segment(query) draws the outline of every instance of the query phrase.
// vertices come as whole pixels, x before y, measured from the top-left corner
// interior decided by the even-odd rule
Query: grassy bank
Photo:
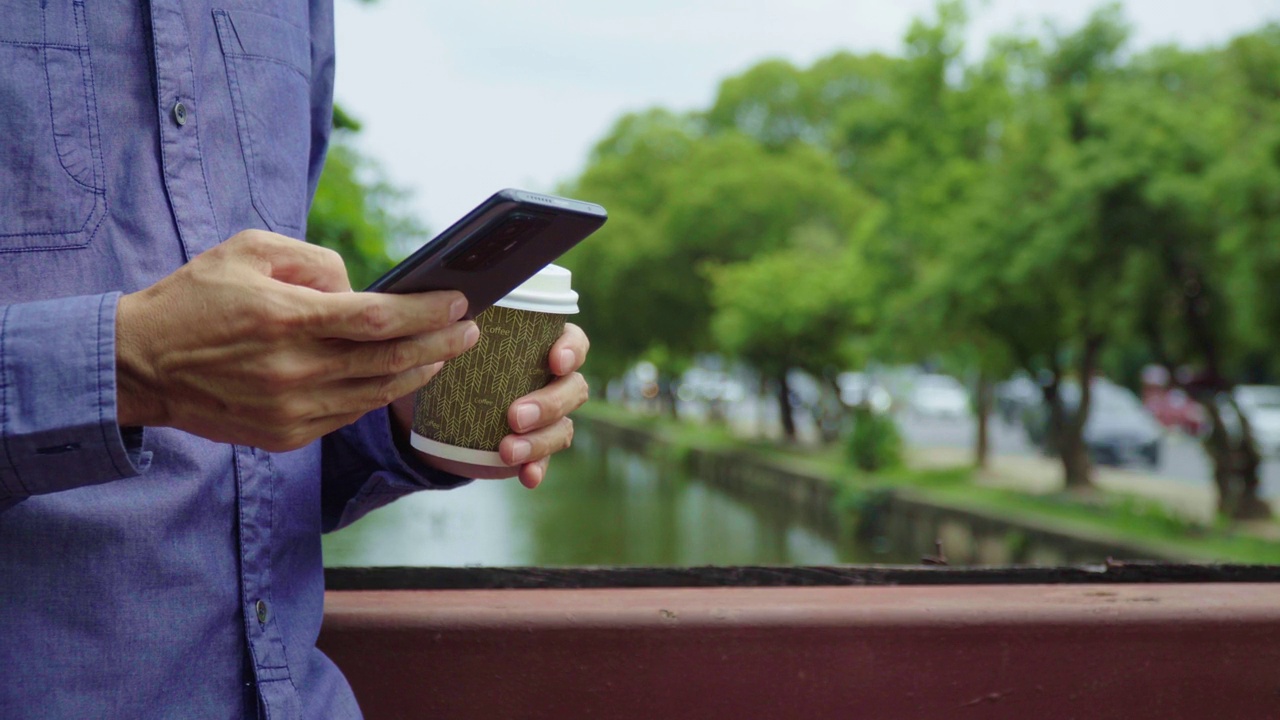
[[[1078,535],[1159,549],[1164,553],[1196,561],[1259,564],[1280,564],[1280,544],[1225,525],[1203,525],[1173,514],[1150,499],[1098,490],[1086,496],[1064,493],[1041,495],[977,484],[975,469],[968,467],[923,470],[903,468],[871,475],[854,471],[844,459],[842,447],[799,448],[767,440],[735,437],[726,427],[678,421],[668,417],[640,415],[603,402],[591,402],[578,413],[588,419],[597,418],[649,430],[662,439],[665,451],[677,458],[692,449],[721,450],[729,449],[827,479],[838,486],[839,502],[855,507],[885,490],[903,492],[933,504],[1008,518],[1012,521],[1030,523]]]

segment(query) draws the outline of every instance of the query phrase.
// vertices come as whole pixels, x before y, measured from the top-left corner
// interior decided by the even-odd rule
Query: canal
[[[531,492],[514,481],[478,481],[455,491],[417,493],[373,512],[347,528],[324,537],[325,563],[329,566],[555,566],[592,565],[680,566],[773,564],[782,565],[918,562],[919,552],[890,553],[887,547],[860,546],[849,523],[833,516],[815,521],[761,500],[749,501],[634,453],[598,445],[588,431],[579,430],[573,448],[557,456],[545,485]]]

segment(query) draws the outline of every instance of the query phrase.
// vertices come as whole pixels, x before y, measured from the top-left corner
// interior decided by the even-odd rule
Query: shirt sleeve
[[[407,494],[422,490],[454,489],[472,480],[431,468],[418,460],[412,451],[400,451],[392,435],[387,409],[383,408],[365,415],[358,421],[324,437],[322,441],[322,530],[328,532],[342,528],[375,509]]]
[[[120,292],[0,306],[0,509],[32,496],[135,476],[145,471],[152,455],[144,449],[144,434],[141,428],[122,430],[117,423],[115,325],[116,309]]]

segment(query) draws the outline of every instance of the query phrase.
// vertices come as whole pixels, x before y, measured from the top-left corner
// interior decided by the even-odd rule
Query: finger
[[[365,342],[402,338],[419,335],[444,328],[460,319],[466,313],[467,303],[462,293],[451,291],[399,295],[380,293],[336,293],[315,295],[310,300],[311,314],[306,321],[310,331],[315,337],[346,339]]]
[[[281,282],[310,288],[324,292],[348,292],[352,290],[343,258],[336,251],[273,233],[258,231],[247,235],[244,242],[251,242],[259,255],[270,264],[269,276]]]
[[[328,370],[318,379],[324,381],[347,378],[371,378],[395,375],[414,368],[448,360],[458,356],[475,346],[480,336],[480,329],[473,321],[458,322],[441,330],[411,337],[369,342],[335,341],[326,346]]]
[[[531,432],[518,435],[509,435],[502,440],[499,447],[500,457],[505,464],[512,466],[535,462],[567,448],[571,445],[574,432],[573,422],[568,418],[561,418],[557,423]]]
[[[572,323],[566,323],[564,331],[558,340],[553,344],[549,356],[549,362],[552,372],[559,376],[564,376],[579,370],[585,361],[590,345],[589,339],[580,327]]]
[[[261,428],[248,439],[237,437],[224,439],[225,442],[243,442],[270,452],[287,452],[301,448],[327,434],[356,421],[366,413],[362,412],[351,412],[337,415],[311,418],[286,428],[275,426]]]
[[[397,399],[415,392],[429,382],[439,371],[444,363],[434,363],[430,365],[415,368],[390,376],[346,380],[324,386],[315,401],[320,405],[316,417],[339,416],[355,413],[362,414],[388,405]]]
[[[537,462],[528,464],[521,467],[518,475],[520,483],[528,489],[536,489],[545,478],[549,463],[551,458],[545,458]]]
[[[548,426],[555,423],[585,403],[589,397],[589,389],[585,379],[580,373],[574,372],[566,376],[555,379],[548,385],[516,400],[508,410],[508,424],[517,434]]]

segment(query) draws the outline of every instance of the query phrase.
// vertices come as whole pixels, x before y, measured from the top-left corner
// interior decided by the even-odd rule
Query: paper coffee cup
[[[512,431],[506,417],[513,401],[548,384],[554,377],[547,362],[550,349],[563,332],[566,315],[578,313],[577,293],[571,289],[571,273],[563,267],[549,265],[474,319],[482,332],[476,345],[464,354],[445,363],[440,372],[416,395],[411,446],[429,455],[449,462],[451,468],[474,466],[487,477],[494,477],[494,469],[508,468],[497,452],[501,440]],[[512,477],[517,468],[510,467]]]

